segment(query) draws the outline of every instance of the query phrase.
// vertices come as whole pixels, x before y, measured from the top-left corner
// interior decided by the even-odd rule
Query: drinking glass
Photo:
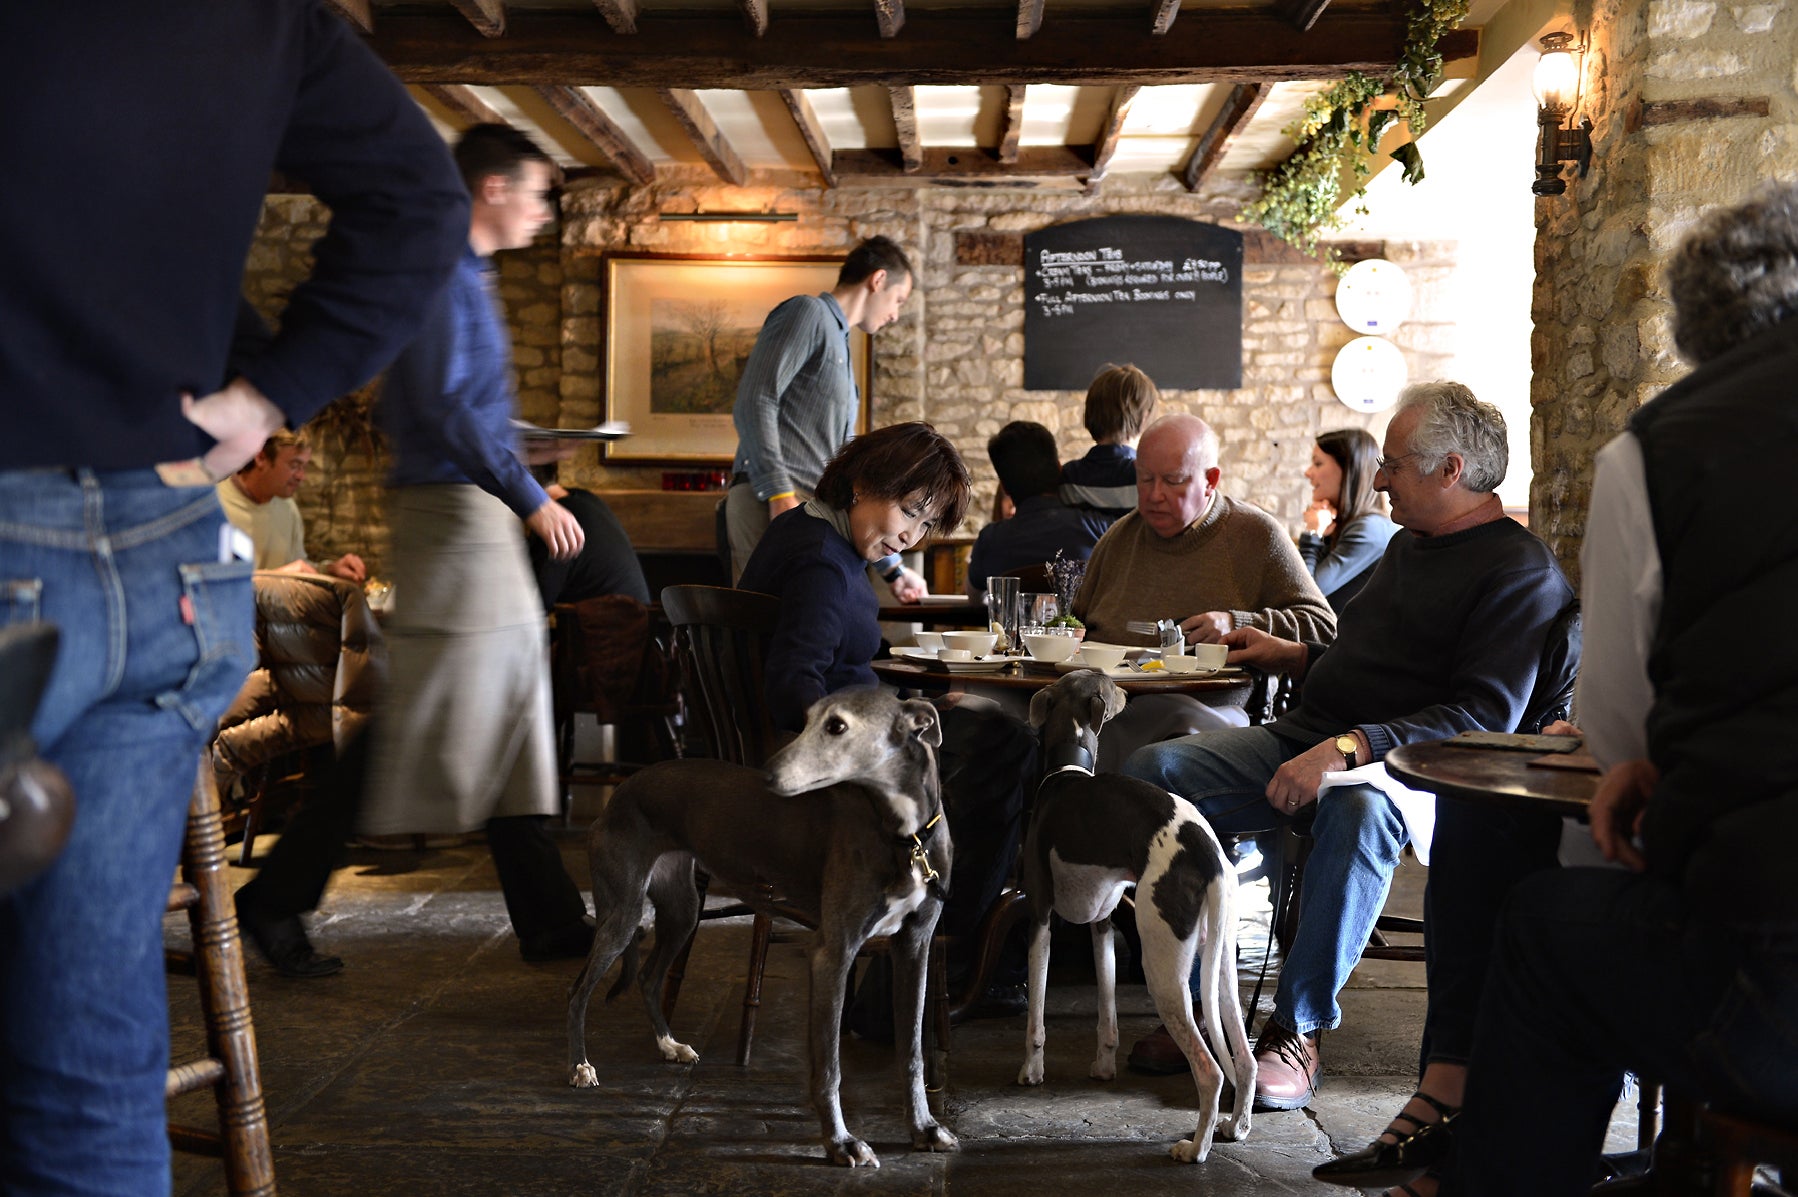
[[[1053,593],[1039,593],[1034,592],[1022,594],[1023,610],[1021,621],[1033,627],[1046,627],[1062,614],[1060,609],[1059,596]]]
[[[1001,633],[1008,651],[1015,651],[1019,645],[1019,634],[1021,579],[1007,576],[989,576],[987,580],[987,608],[990,626],[995,624]]]

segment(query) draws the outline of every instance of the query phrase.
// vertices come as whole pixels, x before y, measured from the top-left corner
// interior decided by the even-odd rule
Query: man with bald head
[[[1127,631],[1127,622],[1179,619],[1188,643],[1216,643],[1236,628],[1254,628],[1285,641],[1327,644],[1335,638],[1336,618],[1283,527],[1267,512],[1221,493],[1217,435],[1203,419],[1183,413],[1162,416],[1143,433],[1136,456],[1138,507],[1111,527],[1093,551],[1074,608],[1095,641],[1154,646],[1157,636]],[[1101,741],[1101,767],[1112,768],[1136,746],[1220,726],[1242,726],[1248,720],[1240,708],[1209,708],[1185,696],[1157,695],[1131,701]]]

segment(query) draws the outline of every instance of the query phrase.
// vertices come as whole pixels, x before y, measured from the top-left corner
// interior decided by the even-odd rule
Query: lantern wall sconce
[[[1582,68],[1574,56],[1585,52],[1585,45],[1574,45],[1573,34],[1558,32],[1544,35],[1540,40],[1541,55],[1533,73],[1532,88],[1538,104],[1538,151],[1532,192],[1538,196],[1564,195],[1567,184],[1561,173],[1563,162],[1575,162],[1580,179],[1587,176],[1592,158],[1591,119],[1583,118],[1576,123],[1571,119],[1578,105]]]

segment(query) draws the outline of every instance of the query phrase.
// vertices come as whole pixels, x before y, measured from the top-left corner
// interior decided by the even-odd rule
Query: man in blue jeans
[[[381,368],[416,329],[424,305],[446,277],[467,227],[467,199],[440,139],[391,74],[316,0],[271,0],[239,5],[110,3],[0,5],[0,106],[15,114],[6,145],[12,176],[0,203],[0,623],[43,619],[61,627],[59,660],[31,734],[72,783],[78,809],[70,841],[48,872],[0,901],[0,1193],[153,1197],[170,1189],[164,1091],[169,1041],[160,926],[202,748],[253,662],[250,563],[232,560],[214,484],[246,462],[276,428],[298,423]],[[272,169],[304,179],[333,212],[312,279],[294,291],[277,335],[222,388],[243,269]]]
[[[1295,677],[1302,688],[1298,707],[1268,726],[1213,731],[1142,748],[1129,758],[1124,771],[1193,801],[1221,835],[1272,831],[1316,804],[1313,847],[1299,900],[1299,927],[1281,971],[1274,1011],[1256,1047],[1258,1108],[1295,1109],[1310,1101],[1321,1069],[1317,1035],[1340,1024],[1336,999],[1368,940],[1409,833],[1397,807],[1374,784],[1337,785],[1319,800],[1322,775],[1377,762],[1397,744],[1441,738],[1474,729],[1513,731],[1531,697],[1548,630],[1573,593],[1545,545],[1505,515],[1494,491],[1505,475],[1509,449],[1502,415],[1458,383],[1436,382],[1408,387],[1387,431],[1376,487],[1389,495],[1394,521],[1402,525],[1360,596],[1343,610],[1335,643],[1330,649],[1277,639],[1253,628],[1225,635],[1232,661]],[[1163,1029],[1134,1047],[1131,1064],[1150,1071],[1187,1067]]]

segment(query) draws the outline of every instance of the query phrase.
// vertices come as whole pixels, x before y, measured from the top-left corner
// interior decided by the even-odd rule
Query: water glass
[[[1021,578],[1006,576],[989,576],[987,580],[987,606],[989,625],[995,625],[1002,635],[1007,650],[1015,650],[1019,644]]]
[[[1022,594],[1023,609],[1021,618],[1023,622],[1036,627],[1046,627],[1061,615],[1059,596],[1053,593],[1032,593]]]

